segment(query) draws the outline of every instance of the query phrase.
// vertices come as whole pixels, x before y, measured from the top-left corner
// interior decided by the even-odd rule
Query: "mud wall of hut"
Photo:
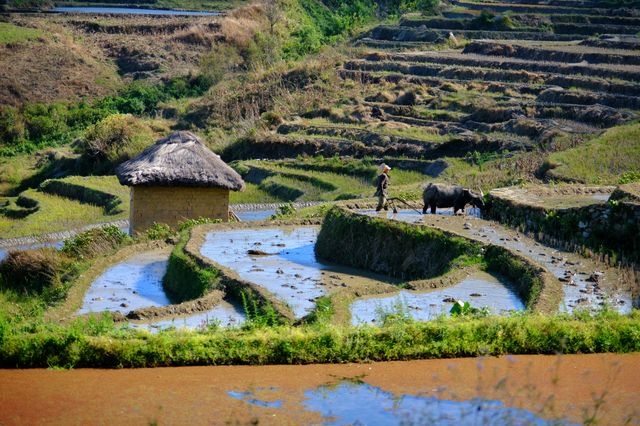
[[[229,190],[217,188],[175,187],[147,187],[139,186],[131,188],[131,200],[130,227],[133,234],[141,233],[152,226],[154,222],[163,223],[176,228],[179,222],[189,219],[195,219],[203,217],[217,219],[228,220],[229,199]]]

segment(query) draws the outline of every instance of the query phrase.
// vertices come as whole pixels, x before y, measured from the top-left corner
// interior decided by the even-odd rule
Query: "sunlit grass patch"
[[[595,184],[618,184],[623,173],[640,171],[640,123],[634,123],[609,129],[605,133],[581,146],[553,154],[549,158],[550,167],[556,166],[552,171],[552,175]]]
[[[124,212],[114,215],[105,215],[102,207],[82,203],[61,197],[42,193],[31,189],[22,193],[39,203],[39,210],[23,219],[11,219],[0,215],[0,237],[7,238],[55,232],[81,227],[88,224],[118,220],[127,218],[128,214]]]
[[[6,44],[24,42],[34,40],[42,36],[43,35],[41,31],[37,29],[22,27],[6,22],[0,22],[0,44]]]

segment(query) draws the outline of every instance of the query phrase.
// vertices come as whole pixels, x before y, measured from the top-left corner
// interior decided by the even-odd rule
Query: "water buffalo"
[[[436,213],[436,208],[446,208],[453,207],[455,215],[459,209],[463,212],[466,205],[471,204],[476,207],[481,209],[485,207],[482,194],[479,195],[469,190],[459,186],[437,183],[431,183],[424,189],[423,196],[424,205],[423,208],[423,214],[426,214],[428,208],[430,207],[432,215]]]

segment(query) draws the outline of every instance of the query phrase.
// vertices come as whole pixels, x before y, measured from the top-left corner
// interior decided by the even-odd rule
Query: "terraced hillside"
[[[323,108],[302,111],[290,116],[270,134],[237,143],[225,152],[226,159],[234,160],[294,158],[298,156],[346,157],[378,161],[414,160],[397,165],[424,172],[435,161],[431,173],[424,173],[421,180],[429,180],[435,176],[484,188],[546,178],[542,164],[549,153],[576,147],[607,129],[636,120],[640,107],[640,44],[636,35],[640,30],[640,9],[607,7],[600,2],[570,1],[538,2],[531,0],[528,4],[456,1],[439,17],[405,16],[395,25],[379,25],[357,38],[347,57],[336,70],[341,79],[343,97]],[[307,159],[305,165],[320,161]]]

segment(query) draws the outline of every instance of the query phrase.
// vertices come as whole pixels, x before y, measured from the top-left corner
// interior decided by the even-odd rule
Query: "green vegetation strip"
[[[219,276],[219,272],[213,269],[204,267],[197,259],[185,252],[185,247],[191,236],[191,230],[187,229],[180,233],[180,240],[173,250],[169,258],[167,270],[163,282],[163,286],[170,300],[174,303],[179,303],[190,300],[196,299],[215,289],[220,289]]]
[[[340,328],[331,326],[279,327],[210,331],[206,333],[162,332],[156,335],[132,330],[113,329],[108,321],[64,327],[51,325],[31,333],[17,332],[6,319],[0,318],[0,366],[14,368],[45,367],[99,367],[104,368],[247,364],[291,364],[381,361],[511,354],[539,354],[612,352],[623,353],[640,351],[640,313],[636,311],[627,317],[607,312],[595,317],[546,316],[530,315],[473,319],[465,318],[449,318],[425,323],[401,322],[382,327],[369,326]]]

